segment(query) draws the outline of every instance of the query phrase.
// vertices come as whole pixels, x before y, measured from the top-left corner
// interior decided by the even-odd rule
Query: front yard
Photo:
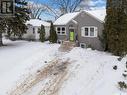
[[[126,57],[119,61],[117,56],[111,56],[113,55],[107,53],[89,49],[82,49],[78,47],[73,48],[71,51],[64,52],[60,52],[58,48],[59,48],[60,45],[56,44],[49,44],[48,42],[42,43],[38,42],[16,41],[13,42],[8,40],[4,40],[4,43],[8,46],[0,47],[0,95],[55,95],[108,95],[126,95],[127,91],[126,90],[122,91],[120,91],[117,83],[120,81],[124,81],[127,82],[127,81],[122,75],[127,68],[126,68],[125,64],[127,60]],[[112,69],[115,65],[117,66],[117,70]]]

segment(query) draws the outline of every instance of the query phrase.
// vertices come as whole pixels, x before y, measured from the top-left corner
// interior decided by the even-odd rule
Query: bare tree
[[[91,0],[48,0],[48,2],[45,2],[45,0],[27,0],[28,2],[28,6],[27,6],[30,10],[31,12],[30,17],[34,19],[39,18],[41,18],[39,17],[43,14],[46,14],[51,16],[55,18],[55,19],[62,15],[66,13],[70,13],[76,11],[78,11],[85,8],[89,9],[88,8],[88,4],[90,3],[87,3]]]
[[[45,6],[47,9],[47,13],[51,15],[52,15],[57,18],[62,15],[66,13],[70,13],[75,11],[79,11],[80,10],[85,8],[83,7],[87,7],[85,6],[89,4],[87,3],[91,0],[48,0],[51,2],[47,4],[45,4]]]
[[[42,12],[46,11],[46,8],[44,4],[39,3],[39,0],[31,0],[33,1],[28,1],[28,3],[27,7],[29,8],[30,12],[30,17],[33,19],[40,18],[40,17],[42,13]]]

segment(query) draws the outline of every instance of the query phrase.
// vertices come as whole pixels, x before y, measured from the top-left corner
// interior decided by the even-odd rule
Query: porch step
[[[59,49],[60,51],[65,52],[70,51],[74,46],[75,48],[76,44],[75,42],[65,41],[61,44],[61,45]]]

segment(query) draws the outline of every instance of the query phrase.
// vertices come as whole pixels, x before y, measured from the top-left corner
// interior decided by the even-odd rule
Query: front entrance
[[[75,39],[75,34],[74,29],[69,29],[69,34],[70,32],[69,36],[69,40],[73,42]]]

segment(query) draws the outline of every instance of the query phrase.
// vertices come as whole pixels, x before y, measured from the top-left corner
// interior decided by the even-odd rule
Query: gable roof
[[[58,18],[54,23],[54,25],[65,25],[72,20],[82,12],[84,12],[88,14],[90,16],[101,22],[104,22],[104,19],[106,15],[106,10],[104,9],[100,9],[102,10],[95,10],[85,11],[70,13],[68,13]]]
[[[31,24],[33,26],[39,26],[43,25],[46,26],[50,26],[50,23],[48,22],[37,19],[31,19],[25,23],[27,24]]]
[[[106,14],[106,9],[100,9],[98,10],[94,10],[86,11],[87,13],[93,16],[95,17],[93,18],[95,18],[103,22],[104,22],[104,21]]]
[[[58,18],[54,23],[54,25],[65,25],[79,14],[81,13],[79,12],[75,12],[73,13],[68,13]]]

